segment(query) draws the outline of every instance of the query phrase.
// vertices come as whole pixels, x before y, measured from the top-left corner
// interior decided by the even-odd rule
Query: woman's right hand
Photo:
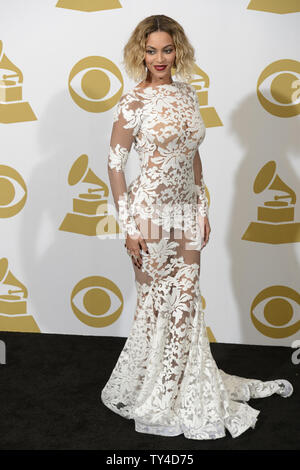
[[[200,231],[203,242],[201,246],[200,251],[206,246],[209,240],[210,233],[211,231],[210,224],[207,216],[202,217],[199,213],[198,218],[200,229]]]
[[[148,248],[146,243],[144,239],[141,235],[137,238],[133,238],[128,234],[127,233],[126,240],[126,241],[124,245],[127,249],[127,251],[129,255],[133,255],[133,261],[135,265],[139,268],[141,268],[142,262],[142,256],[140,251],[141,249],[147,253],[148,255],[149,253]]]

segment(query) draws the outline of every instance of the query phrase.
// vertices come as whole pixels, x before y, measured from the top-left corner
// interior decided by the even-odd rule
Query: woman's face
[[[145,56],[145,62],[148,69],[147,78],[154,82],[163,81],[166,79],[171,78],[171,69],[175,60],[175,55],[176,55],[174,43],[172,38],[167,32],[161,31],[157,31],[150,34],[147,39],[146,43]],[[160,69],[156,67],[161,65],[166,67]]]

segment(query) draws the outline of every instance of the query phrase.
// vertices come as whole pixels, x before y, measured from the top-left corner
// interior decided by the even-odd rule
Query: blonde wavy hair
[[[195,51],[193,47],[190,43],[181,25],[173,19],[164,15],[152,15],[144,19],[136,26],[123,50],[123,64],[127,74],[131,78],[135,81],[141,80],[145,80],[147,75],[147,70],[144,59],[147,39],[150,33],[157,31],[163,31],[168,33],[172,38],[175,46],[176,56],[172,70],[178,78],[184,81],[189,82],[192,78],[195,65]]]

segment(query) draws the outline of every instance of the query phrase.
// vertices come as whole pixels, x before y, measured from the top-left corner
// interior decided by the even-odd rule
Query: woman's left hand
[[[203,241],[202,245],[201,246],[201,250],[206,246],[209,240],[209,238],[211,230],[208,218],[207,216],[203,217],[204,216],[199,215],[199,222],[201,234]]]

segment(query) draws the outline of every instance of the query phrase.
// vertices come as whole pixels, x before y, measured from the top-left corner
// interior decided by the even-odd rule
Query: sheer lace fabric
[[[167,436],[173,436],[181,434],[190,439],[213,439],[224,437],[226,428],[234,438],[250,427],[254,428],[259,411],[245,403],[252,398],[268,397],[274,393],[283,394],[283,386],[279,380],[264,381],[230,375],[218,368],[211,353],[202,307],[199,282],[201,246],[202,237],[199,220],[208,214],[208,205],[198,147],[204,139],[206,130],[200,113],[196,92],[192,86],[182,81],[142,89],[137,86],[121,97],[115,112],[108,161],[108,172],[115,203],[119,213],[119,220],[124,235],[142,234],[150,253],[142,252],[143,262],[141,270],[133,264],[137,296],[136,309],[130,333],[116,364],[101,394],[101,400],[109,409],[128,419],[134,419],[136,431]],[[140,173],[127,188],[124,171],[132,145],[137,151],[140,161]],[[288,382],[284,390],[292,393],[292,387]]]

